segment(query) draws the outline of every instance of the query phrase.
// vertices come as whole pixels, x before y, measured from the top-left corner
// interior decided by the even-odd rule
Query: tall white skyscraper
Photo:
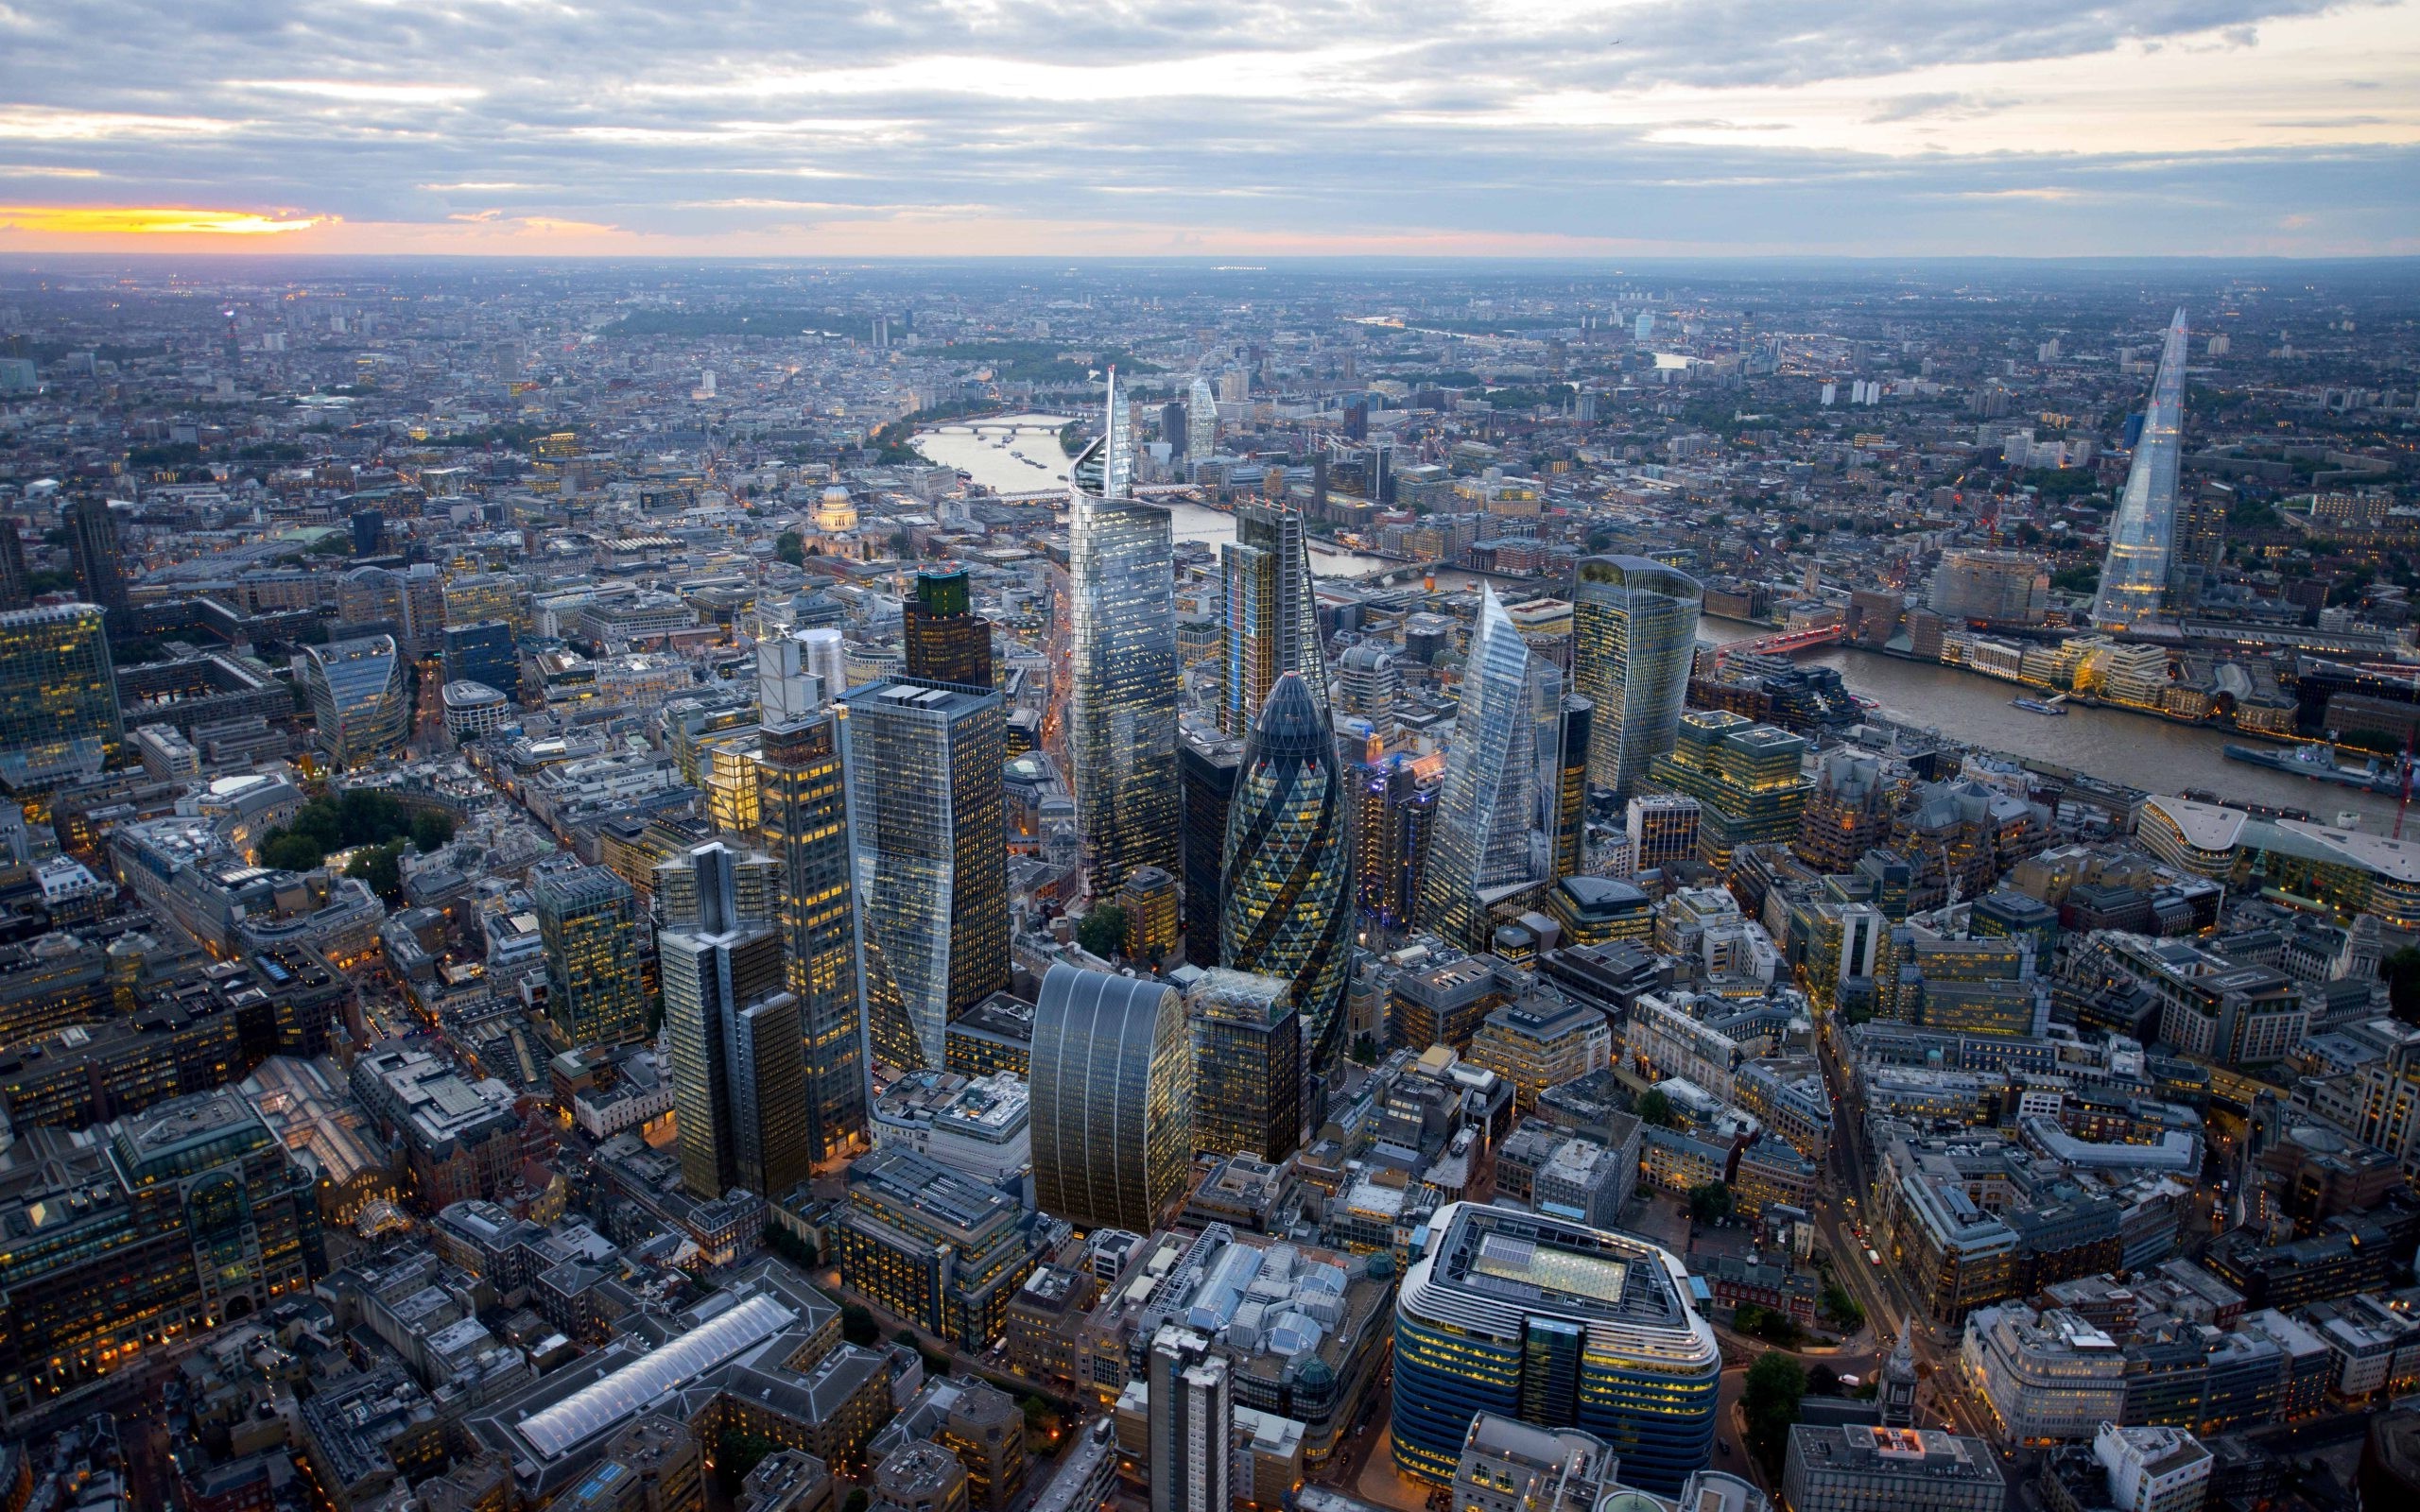
[[[760,723],[770,726],[793,724],[811,715],[823,700],[819,677],[805,662],[804,648],[799,640],[784,633],[758,642],[757,651]]]
[[[1218,427],[1215,393],[1205,377],[1198,375],[1191,382],[1186,404],[1186,456],[1195,462],[1213,454],[1216,445]]]
[[[1530,835],[1537,808],[1537,699],[1532,688],[1530,649],[1491,588],[1485,588],[1465,666],[1459,713],[1437,808],[1420,912],[1423,924],[1474,949],[1484,945],[1486,902],[1498,889],[1536,880]]]
[[[2122,630],[2166,614],[2175,544],[2182,417],[2188,330],[2183,306],[2172,317],[2126,484],[2108,533],[2108,549],[2092,616],[2096,629]]]
[[[1175,874],[1180,868],[1176,765],[1177,676],[1171,527],[1167,511],[1131,499],[1132,434],[1111,372],[1106,436],[1080,456],[1070,476],[1071,689],[1067,768],[1077,801],[1088,886],[1095,897],[1108,896],[1136,868],[1149,864]]]

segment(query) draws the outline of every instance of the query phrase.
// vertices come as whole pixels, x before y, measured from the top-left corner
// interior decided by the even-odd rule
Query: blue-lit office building
[[[441,638],[446,680],[478,682],[516,697],[520,685],[518,650],[511,625],[499,619],[446,627]]]
[[[1406,1275],[1397,1301],[1392,1439],[1397,1469],[1432,1485],[1451,1484],[1474,1416],[1483,1411],[1546,1427],[1575,1427],[1603,1439],[1619,1456],[1621,1483],[1669,1497],[1711,1459],[1722,1359],[1711,1325],[1693,1309],[1686,1272],[1675,1256],[1644,1241],[1535,1213],[1458,1202],[1435,1214],[1426,1246]]]

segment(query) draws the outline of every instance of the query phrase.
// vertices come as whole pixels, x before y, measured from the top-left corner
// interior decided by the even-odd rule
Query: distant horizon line
[[[62,262],[345,263],[578,263],[600,265],[785,265],[827,266],[1195,266],[1203,271],[1248,273],[1305,265],[1481,266],[1581,266],[1619,273],[1628,267],[1705,264],[1824,266],[1982,265],[2014,266],[2089,266],[2186,265],[2420,265],[2420,252],[2310,253],[2078,253],[2066,254],[1733,252],[1631,255],[1406,252],[1265,254],[1159,253],[1098,254],[973,253],[943,257],[902,253],[820,257],[812,254],[529,251],[276,251],[228,249],[20,251],[0,249],[0,268],[11,269]]]

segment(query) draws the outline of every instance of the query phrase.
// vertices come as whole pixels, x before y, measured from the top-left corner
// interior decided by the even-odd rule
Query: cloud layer
[[[1883,0],[1855,9],[1757,0],[1483,0],[1453,8],[1338,0],[1068,4],[1056,0],[898,0],[874,8],[757,1],[678,8],[632,0],[0,0],[0,252],[102,246],[278,245],[299,250],[582,251],[812,255],[1221,252],[2420,253],[2420,17],[2404,5],[2219,0],[2013,7],[1964,0]]]

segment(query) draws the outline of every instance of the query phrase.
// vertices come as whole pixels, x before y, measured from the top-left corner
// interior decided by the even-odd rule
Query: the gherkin
[[[1224,854],[1228,891],[1221,921],[1221,965],[1291,982],[1301,1020],[1305,1050],[1315,1072],[1332,1062],[1348,961],[1351,898],[1345,794],[1330,726],[1301,676],[1288,672],[1278,679],[1248,735],[1231,805]]]

